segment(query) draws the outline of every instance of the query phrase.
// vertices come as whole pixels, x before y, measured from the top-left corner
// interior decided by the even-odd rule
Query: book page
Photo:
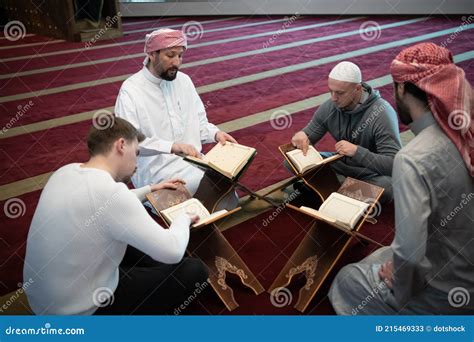
[[[327,163],[340,158],[341,156],[342,155],[336,154],[329,157],[325,158],[323,158],[323,160],[319,163],[324,164],[322,163]]]
[[[228,142],[224,145],[219,143],[212,148],[204,157],[203,159],[209,163],[212,164],[229,175],[234,176],[237,174],[250,158],[256,150],[250,147]]]
[[[206,160],[194,157],[195,156],[187,156],[184,158],[195,162],[200,164],[207,165],[209,164]]]
[[[296,149],[286,153],[290,159],[295,165],[300,173],[302,173],[308,169],[322,162],[323,160],[322,156],[319,153],[313,146],[309,146],[306,156],[304,156],[303,151],[299,149]]]
[[[336,221],[334,218],[330,217],[329,217],[325,215],[319,211],[313,208],[308,207],[304,206],[301,206],[300,209],[305,212],[311,215],[312,216],[321,218],[329,222],[331,222],[335,223]]]
[[[211,214],[205,218],[200,218],[200,219],[197,223],[193,224],[193,227],[196,227],[201,226],[206,224],[211,223],[215,221],[219,218],[226,215],[228,212],[227,210],[223,209],[222,209]]]
[[[332,193],[324,202],[321,206],[319,210],[323,215],[328,216],[335,219],[343,224],[353,228],[366,209],[368,208],[369,204],[361,201],[356,200],[338,193]]]
[[[209,212],[199,200],[193,198],[179,204],[166,209],[160,212],[166,217],[166,219],[172,223],[174,219],[183,214],[194,215],[198,215],[201,220],[206,218],[210,216]]]

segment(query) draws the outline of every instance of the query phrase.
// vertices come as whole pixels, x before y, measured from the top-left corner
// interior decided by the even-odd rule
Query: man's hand
[[[299,149],[303,150],[303,155],[306,156],[310,142],[308,136],[303,131],[299,131],[292,137],[291,141],[292,145]]]
[[[386,263],[382,265],[378,272],[379,276],[386,284],[389,289],[392,289],[393,283],[392,284],[393,276],[393,262],[391,261],[387,261]]]
[[[218,131],[215,136],[215,140],[223,145],[225,145],[226,141],[232,142],[233,143],[237,143],[237,141],[230,135],[229,134],[222,131]]]
[[[201,157],[200,153],[195,149],[195,147],[189,144],[175,143],[173,143],[171,150],[171,152],[175,154],[179,154],[180,153],[188,156],[192,156],[197,158]]]
[[[152,192],[157,190],[166,189],[173,189],[173,190],[177,189],[178,185],[183,184],[184,186],[185,182],[185,181],[181,179],[177,178],[173,179],[172,179],[161,182],[160,183],[151,185],[151,190]]]
[[[352,157],[356,154],[357,150],[357,145],[355,145],[347,141],[343,140],[341,140],[335,144],[335,148],[337,153],[345,156]]]
[[[198,215],[193,215],[187,214],[190,216],[191,220],[191,225],[195,224],[195,223],[199,222],[200,219]]]

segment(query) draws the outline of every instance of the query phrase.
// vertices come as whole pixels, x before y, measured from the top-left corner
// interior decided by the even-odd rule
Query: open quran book
[[[299,208],[289,205],[292,208],[319,219],[346,229],[352,230],[370,206],[370,203],[368,203],[334,192],[323,202],[318,210],[309,207],[303,206]]]
[[[214,222],[227,215],[228,211],[224,209],[215,212],[211,214],[198,199],[193,198],[164,210],[161,213],[168,223],[172,223],[174,219],[183,214],[187,214],[192,216],[195,215],[199,216],[199,221],[192,226],[193,228],[197,228]]]
[[[232,179],[236,177],[253,157],[256,153],[256,149],[251,147],[229,142],[224,145],[218,143],[206,154],[201,159],[186,155],[185,160],[198,164],[209,167],[229,178]]]
[[[340,158],[341,156],[337,154],[333,156],[327,158],[323,158],[320,154],[314,147],[310,145],[307,152],[306,156],[304,155],[302,150],[298,149],[294,149],[290,151],[286,152],[287,157],[289,158],[299,173],[303,173],[317,166],[325,164],[332,161]]]
[[[150,203],[160,215],[165,220],[167,224],[171,224],[176,218],[182,214],[195,215],[199,216],[200,220],[191,227],[198,228],[215,222],[241,209],[240,207],[229,211],[224,209],[215,212],[211,214],[205,206],[196,198],[191,198],[191,195],[183,185],[179,185],[176,190],[168,189],[161,189],[148,194],[146,196]]]

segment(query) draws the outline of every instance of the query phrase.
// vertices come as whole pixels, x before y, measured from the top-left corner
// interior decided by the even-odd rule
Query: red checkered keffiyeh
[[[391,64],[391,73],[394,81],[398,83],[411,82],[427,94],[429,106],[436,120],[442,129],[453,142],[459,151],[472,177],[474,177],[474,119],[472,111],[474,104],[474,98],[472,88],[466,79],[464,71],[455,65],[450,51],[433,43],[421,43],[405,49],[398,54]]]

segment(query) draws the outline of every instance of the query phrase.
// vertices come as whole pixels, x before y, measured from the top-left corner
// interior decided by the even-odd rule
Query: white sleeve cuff
[[[140,154],[143,156],[151,156],[156,155],[162,153],[171,153],[171,151],[173,143],[172,141],[163,140],[159,139],[150,139],[148,138],[139,145],[140,150]]]
[[[209,135],[209,141],[206,142],[217,142],[216,138],[216,134],[220,131],[219,128],[212,124],[210,124],[208,129]]]
[[[146,201],[146,195],[151,192],[151,186],[149,185],[136,189],[131,189],[131,190],[143,204],[144,201]]]

